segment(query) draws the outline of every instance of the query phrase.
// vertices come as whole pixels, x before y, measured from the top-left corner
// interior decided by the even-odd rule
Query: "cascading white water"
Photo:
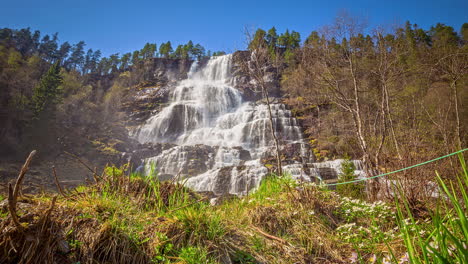
[[[225,193],[244,194],[258,185],[269,170],[261,163],[260,159],[271,154],[274,144],[270,131],[267,106],[261,103],[243,102],[240,92],[235,87],[234,79],[231,75],[231,55],[212,57],[204,67],[199,68],[197,61],[192,65],[187,79],[180,82],[175,88],[171,97],[170,105],[152,117],[136,131],[135,136],[140,143],[170,143],[175,145],[158,155],[145,160],[146,170],[150,170],[151,164],[155,164],[158,174],[173,177],[180,174],[181,178],[188,178],[183,182],[197,191],[212,191],[217,194]],[[304,164],[310,162],[301,130],[296,120],[283,104],[271,104],[274,128],[283,145],[288,144],[299,146],[300,150],[298,155],[305,158],[305,162],[285,165],[285,170],[297,179],[310,180],[310,176],[320,178],[323,171],[318,164],[316,169],[305,169]]]
[[[226,113],[231,112],[239,107],[241,103],[241,96],[238,91],[228,84],[231,80],[229,71],[230,69],[231,55],[217,57],[211,59],[205,67],[198,72],[196,61],[192,66],[187,79],[183,81],[177,86],[172,95],[172,103],[158,114],[150,118],[137,135],[138,140],[143,143],[152,142],[165,142],[184,143],[183,138],[190,135],[194,129],[208,127],[212,127],[218,117]]]
[[[231,63],[232,55],[212,57],[204,67],[198,70],[198,63],[193,64],[186,80],[181,81],[174,90],[171,97],[171,103],[160,112],[149,119],[136,133],[136,138],[142,143],[170,143],[178,145],[164,151],[159,155],[146,160],[146,164],[155,163],[157,171],[161,174],[177,175],[186,167],[193,163],[196,158],[203,159],[203,168],[198,175],[181,174],[189,178],[186,184],[200,191],[243,193],[257,186],[261,180],[267,174],[267,170],[260,162],[260,157],[274,145],[270,134],[267,107],[263,104],[256,104],[252,102],[242,102],[241,94],[234,86],[234,79],[231,75]],[[302,132],[296,121],[283,104],[273,104],[274,125],[284,142],[302,142]],[[191,153],[196,145],[203,145],[211,147],[204,157],[193,157]]]

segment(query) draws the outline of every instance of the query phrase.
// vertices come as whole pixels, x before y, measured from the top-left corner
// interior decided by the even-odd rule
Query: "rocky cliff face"
[[[156,58],[141,63],[138,67],[143,81],[134,87],[129,88],[124,100],[123,107],[124,111],[128,114],[128,120],[131,125],[138,125],[143,123],[153,113],[160,112],[164,106],[166,106],[170,99],[170,95],[180,81],[186,79],[192,65],[195,61],[186,59]],[[257,101],[262,99],[261,90],[252,78],[241,69],[241,65],[244,61],[249,60],[250,55],[250,51],[236,51],[232,56],[232,64],[229,72],[233,79],[231,85],[240,92],[243,101]],[[265,79],[267,88],[271,97],[280,98],[280,81],[273,67],[268,67],[268,74]],[[204,59],[196,64],[198,68],[204,68],[210,59]]]
[[[164,82],[168,83],[172,81],[176,81],[186,79],[191,66],[193,64],[193,60],[187,59],[158,58],[153,58],[142,62],[139,66],[142,70],[142,74],[144,75],[144,79],[148,82]]]
[[[246,72],[245,66],[241,66],[250,60],[250,51],[236,51],[232,56],[233,65],[232,66],[232,73],[234,80],[234,85],[240,92],[242,96],[245,101],[254,101],[262,99],[261,89],[251,77]],[[264,79],[265,80],[266,88],[268,91],[270,96],[278,98],[281,96],[280,91],[280,79],[277,74],[277,70],[272,66],[268,66],[266,70],[267,74]]]
[[[167,103],[169,99],[169,95],[173,88],[179,81],[187,78],[187,75],[193,62],[192,60],[184,59],[154,58],[143,62],[133,70],[138,76],[136,78],[143,80],[138,84],[128,89],[122,104],[123,111],[127,113],[127,122],[129,126],[141,125],[152,113],[159,112]]]

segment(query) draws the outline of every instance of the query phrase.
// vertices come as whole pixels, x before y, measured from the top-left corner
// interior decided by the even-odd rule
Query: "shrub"
[[[364,194],[365,186],[361,181],[356,183],[344,184],[337,185],[336,191],[341,195],[346,196],[353,198],[364,198]],[[338,183],[341,183],[356,180],[357,177],[354,172],[356,168],[353,162],[347,159],[341,163],[341,172],[338,177],[339,177]]]

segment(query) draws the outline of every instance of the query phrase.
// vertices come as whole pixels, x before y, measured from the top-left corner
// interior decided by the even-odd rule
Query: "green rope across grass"
[[[365,181],[367,180],[385,176],[388,175],[403,171],[420,166],[439,160],[458,154],[464,152],[468,150],[468,147],[464,149],[460,150],[443,156],[430,160],[414,165],[404,168],[390,172],[381,174],[374,176],[366,178],[354,180],[352,181],[337,183],[330,184],[326,184],[326,186],[333,186],[358,182]]]

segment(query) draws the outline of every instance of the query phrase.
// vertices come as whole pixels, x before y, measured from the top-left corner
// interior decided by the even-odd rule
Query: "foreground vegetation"
[[[28,166],[27,162],[14,189],[10,184],[9,204],[2,202],[0,225],[0,263],[249,263],[408,263],[467,263],[468,257],[467,243],[468,239],[467,205],[468,174],[462,158],[463,175],[454,182],[444,182],[438,177],[441,195],[434,205],[425,204],[425,214],[415,210],[407,200],[398,198],[393,202],[369,202],[339,194],[312,184],[298,183],[287,177],[267,177],[256,191],[244,197],[227,199],[213,206],[208,199],[187,189],[177,182],[159,182],[153,178],[127,172],[126,168],[107,167],[101,176],[94,174],[95,183],[67,191],[61,189],[59,197],[46,194],[33,196],[15,196]],[[404,190],[396,186],[395,193]]]

